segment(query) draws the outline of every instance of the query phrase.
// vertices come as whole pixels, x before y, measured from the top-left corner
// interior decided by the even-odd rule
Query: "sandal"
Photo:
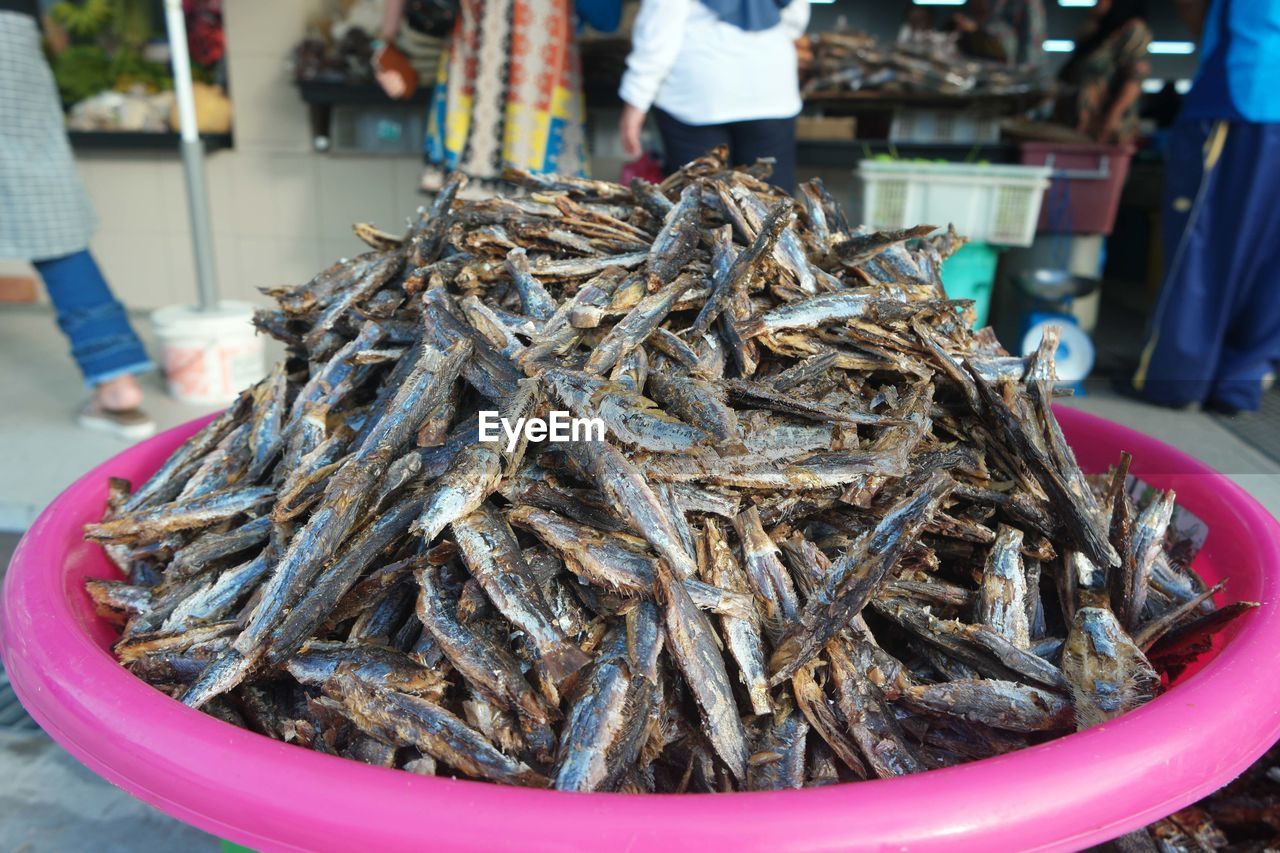
[[[77,411],[77,422],[84,428],[110,433],[126,439],[139,440],[149,437],[155,433],[157,427],[155,421],[141,409],[114,410],[106,408],[95,400],[89,400]]]

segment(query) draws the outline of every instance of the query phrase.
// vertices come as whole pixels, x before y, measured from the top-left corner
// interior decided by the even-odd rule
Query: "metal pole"
[[[181,151],[185,174],[189,214],[197,278],[199,306],[202,311],[214,311],[219,303],[204,161],[204,146],[198,132],[184,13],[181,0],[165,0],[165,13],[181,137]]]

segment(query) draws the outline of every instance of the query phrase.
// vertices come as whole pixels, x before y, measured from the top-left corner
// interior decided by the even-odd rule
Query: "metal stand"
[[[184,14],[181,0],[165,0],[164,4],[181,137],[181,153],[184,166],[190,222],[197,277],[199,308],[203,311],[215,311],[219,304],[204,159],[204,145],[198,132]]]

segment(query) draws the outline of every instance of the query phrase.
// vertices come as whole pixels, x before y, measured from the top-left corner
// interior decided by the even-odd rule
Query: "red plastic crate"
[[[1045,192],[1038,223],[1038,233],[1111,234],[1133,150],[1131,146],[1029,142],[1021,145],[1022,164],[1031,165],[1050,165],[1054,171],[1049,188]]]

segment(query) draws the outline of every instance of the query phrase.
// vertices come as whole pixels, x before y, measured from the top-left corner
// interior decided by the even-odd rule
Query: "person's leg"
[[[1275,201],[1280,185],[1280,125],[1232,123],[1219,178],[1221,197],[1232,199],[1233,215],[1214,222],[1213,237],[1231,263],[1223,272],[1236,284],[1218,367],[1208,397],[1214,407],[1227,410],[1255,410],[1260,406],[1263,380],[1280,354],[1280,210]]]
[[[111,409],[131,409],[141,402],[141,392],[132,376],[153,367],[140,340],[132,328],[122,306],[113,296],[96,263],[88,251],[84,250],[71,255],[33,262],[45,284],[57,316],[58,324],[70,342],[72,356],[83,374],[86,386],[94,389],[101,403]]]
[[[725,125],[689,125],[655,107],[652,111],[663,143],[665,160],[665,169],[668,174],[675,171],[689,162],[704,155],[713,148],[719,145],[729,145],[730,141],[728,131]]]
[[[1163,234],[1165,258],[1164,279],[1133,385],[1147,401],[1175,407],[1207,400],[1217,371],[1235,285],[1227,276],[1227,262],[1216,239],[1219,231],[1218,218],[1232,218],[1233,199],[1222,191],[1219,170],[1227,150],[1220,125],[1185,123],[1174,127],[1166,157]]]
[[[760,158],[773,158],[775,162],[769,179],[771,183],[789,193],[794,192],[796,180],[796,162],[795,117],[783,119],[771,119],[737,122],[730,125],[730,146],[731,160],[734,165],[750,165]]]

